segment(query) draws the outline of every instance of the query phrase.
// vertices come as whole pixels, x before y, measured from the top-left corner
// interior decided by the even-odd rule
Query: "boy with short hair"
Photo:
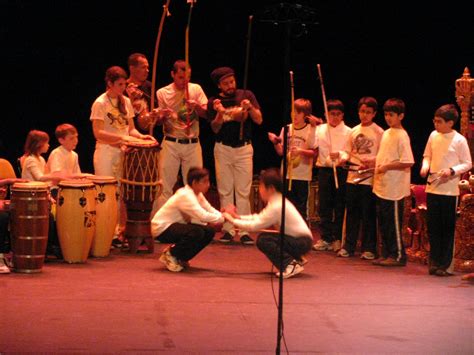
[[[288,168],[287,179],[292,178],[291,189],[288,193],[288,198],[295,206],[305,221],[307,217],[307,205],[309,185],[312,178],[312,173],[313,159],[315,155],[314,141],[315,127],[305,121],[312,114],[312,106],[310,100],[301,98],[294,101],[294,105],[295,109],[294,122],[288,125]],[[278,155],[283,156],[283,139],[284,129],[282,128],[279,137],[269,131],[268,138],[273,144]],[[290,170],[290,163],[292,165]]]
[[[321,238],[312,248],[319,251],[332,250],[337,252],[341,249],[342,229],[345,206],[345,197],[347,173],[340,165],[344,163],[342,158],[346,143],[350,133],[350,128],[344,124],[344,104],[339,100],[328,100],[327,105],[328,111],[327,124],[318,125],[315,136],[315,147],[319,149],[316,164],[318,171],[318,191]],[[336,171],[338,185],[336,189],[334,171]]]
[[[426,187],[427,197],[427,225],[430,244],[429,275],[445,276],[452,275],[453,268],[454,238],[457,205],[458,203],[460,175],[472,169],[472,160],[466,138],[452,128],[459,118],[458,111],[454,105],[450,104],[442,106],[436,110],[433,121],[435,129],[429,136],[423,156],[423,161],[420,173],[421,177],[428,177],[428,182]]]
[[[58,125],[55,131],[55,135],[60,145],[60,146],[54,149],[50,154],[47,165],[50,173],[62,172],[63,173],[72,176],[81,174],[78,158],[78,154],[73,150],[76,148],[78,141],[78,133],[76,128],[70,124],[67,123]]]
[[[180,272],[189,265],[189,261],[213,240],[216,230],[207,224],[219,224],[225,222],[222,214],[211,206],[204,196],[210,186],[208,170],[200,167],[191,167],[188,172],[185,186],[177,190],[174,195],[165,202],[152,219],[151,224],[151,234],[161,243],[175,243],[170,247],[165,249],[159,259],[169,271]]]
[[[371,260],[375,258],[376,248],[376,219],[375,196],[372,191],[372,173],[370,169],[375,167],[375,160],[384,130],[373,122],[377,112],[378,103],[374,97],[364,97],[359,100],[358,107],[358,113],[361,123],[352,129],[346,144],[345,159],[353,163],[351,170],[349,170],[347,178],[345,227],[343,233],[342,249],[336,254],[341,257],[348,257],[354,255],[361,225],[362,231],[361,259]],[[359,172],[369,170],[363,174]]]
[[[267,202],[266,207],[258,214],[238,216],[235,212],[235,208],[227,207],[224,213],[224,217],[238,228],[247,231],[256,231],[275,226],[279,229],[281,224],[282,210],[282,196],[283,186],[281,177],[278,169],[269,169],[262,172],[260,176],[259,193],[262,201]],[[312,234],[307,225],[293,204],[289,201],[285,199],[285,234],[283,237],[283,257],[282,266],[283,278],[288,278],[302,272],[304,269],[303,265],[306,261],[303,257],[311,248],[313,238]],[[272,263],[280,271],[280,235],[275,229],[275,232],[270,231],[264,232],[259,235],[256,243],[258,248]]]
[[[413,155],[410,144],[410,138],[401,123],[405,115],[405,104],[401,99],[393,98],[386,101],[383,107],[385,119],[390,128],[384,132],[376,158],[375,166],[373,191],[377,197],[377,215],[382,241],[382,257],[373,262],[374,265],[387,266],[406,266],[406,256],[402,238],[402,222],[404,206],[404,198],[410,195],[410,169],[414,162]]]

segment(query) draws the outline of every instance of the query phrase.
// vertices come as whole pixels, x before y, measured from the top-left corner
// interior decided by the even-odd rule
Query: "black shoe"
[[[436,276],[452,276],[454,275],[450,273],[445,270],[441,269],[437,269],[435,273]]]
[[[111,249],[121,249],[123,245],[123,243],[120,239],[116,238],[115,237],[112,241],[111,245]]]
[[[244,235],[240,238],[240,242],[245,245],[252,245],[254,244],[254,240],[248,235]]]
[[[48,248],[47,246],[46,256],[53,256],[57,259],[60,260],[64,259],[63,258],[62,252],[59,246],[49,246]]]
[[[233,236],[230,233],[226,232],[219,240],[219,242],[224,243],[229,243],[233,240]]]
[[[429,268],[429,275],[435,275],[437,270],[437,269],[438,268],[433,266]]]

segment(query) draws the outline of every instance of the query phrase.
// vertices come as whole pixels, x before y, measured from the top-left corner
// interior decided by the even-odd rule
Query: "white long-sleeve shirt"
[[[43,176],[46,172],[46,161],[42,156],[28,155],[25,160],[22,167],[22,178],[33,181],[40,181]]]
[[[47,164],[50,173],[58,172],[62,172],[70,175],[75,174],[80,174],[81,172],[79,165],[78,159],[78,155],[76,152],[67,150],[61,145],[50,153]]]
[[[440,133],[435,130],[430,135],[424,151],[423,157],[430,162],[430,173],[436,173],[443,169],[451,168],[455,171],[455,175],[451,176],[446,179],[440,179],[426,186],[426,192],[435,194],[455,196],[459,195],[459,188],[458,184],[462,173],[469,171],[472,167],[472,160],[466,138],[454,130],[449,133]],[[436,175],[430,175],[428,181],[431,181],[436,178]]]
[[[346,143],[351,132],[351,128],[345,125],[343,120],[339,125],[335,127],[329,126],[328,123],[317,126],[315,137],[315,147],[319,149],[316,164],[319,167],[332,167],[332,161],[328,155],[332,152],[338,152],[342,155],[345,151]]]
[[[156,237],[166,230],[172,223],[189,223],[192,219],[194,224],[197,221],[204,224],[209,223],[223,223],[224,221],[222,214],[211,206],[202,193],[196,195],[193,190],[188,184],[182,188],[178,189],[174,195],[162,206],[152,219],[151,224],[152,235]]]
[[[243,230],[254,231],[274,226],[278,230],[280,230],[282,206],[282,196],[280,193],[276,193],[270,197],[267,205],[260,213],[256,214],[240,216],[240,219],[233,219],[232,223],[237,227]],[[312,239],[312,234],[306,223],[292,203],[287,198],[285,201],[285,235],[295,237],[309,237]]]

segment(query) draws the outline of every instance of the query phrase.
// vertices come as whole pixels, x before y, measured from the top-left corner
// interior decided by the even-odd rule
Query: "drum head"
[[[129,141],[126,144],[127,147],[140,148],[151,148],[158,147],[159,143],[155,141],[149,140],[140,139],[133,137],[128,136]]]
[[[89,180],[96,184],[115,184],[117,183],[117,179],[115,177],[111,176],[104,176],[94,175],[92,176],[91,176],[87,179]]]
[[[48,188],[48,184],[44,182],[34,181],[30,182],[18,182],[13,184],[12,188],[16,190],[47,190]]]
[[[90,188],[94,187],[94,185],[92,181],[84,179],[79,179],[73,180],[75,179],[71,180],[66,180],[60,181],[58,185],[59,187],[78,188]]]

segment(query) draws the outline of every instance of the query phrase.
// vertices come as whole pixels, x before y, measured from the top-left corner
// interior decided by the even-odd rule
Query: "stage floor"
[[[158,261],[159,253],[166,245],[155,244],[155,253],[134,255],[113,251],[110,257],[102,259],[90,259],[84,264],[47,263],[39,275],[14,274],[0,275],[0,353],[32,352],[37,353],[94,353],[147,354],[152,353],[175,354],[192,353],[269,354],[276,353],[278,280],[270,276],[271,264],[254,246],[224,245],[214,242],[194,259],[189,270],[181,273],[171,273]],[[284,333],[289,353],[347,353],[372,354],[395,353],[432,354],[474,354],[473,283],[462,281],[460,275],[444,278],[428,275],[426,266],[411,263],[405,268],[381,268],[356,258],[346,259],[336,258],[334,253],[311,251],[304,273],[284,281]],[[286,352],[282,341],[282,353]]]

